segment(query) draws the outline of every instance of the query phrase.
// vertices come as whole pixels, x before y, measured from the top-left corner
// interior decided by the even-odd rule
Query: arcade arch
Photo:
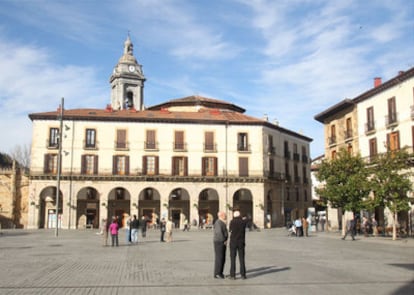
[[[206,225],[207,226],[212,226],[214,222],[217,218],[217,213],[219,210],[219,195],[215,189],[208,188],[201,191],[199,195],[198,211],[199,219],[199,225],[202,226]]]
[[[189,194],[187,190],[183,188],[177,188],[170,192],[168,205],[169,215],[171,217],[175,227],[179,227],[182,228],[185,220],[189,221],[190,215],[190,198]]]
[[[129,192],[124,188],[118,187],[113,189],[109,192],[107,208],[108,212],[108,218],[112,218],[115,217],[122,221],[122,226],[124,226],[125,217],[130,216],[130,201],[131,197]]]
[[[239,189],[234,193],[233,198],[233,209],[237,209],[236,208],[240,210],[241,216],[245,216],[249,219],[253,220],[253,198],[250,190],[246,189]]]
[[[155,189],[151,187],[147,187],[141,191],[138,197],[138,216],[146,216],[147,219],[151,220],[151,225],[158,225],[160,213],[160,193]],[[133,206],[137,205],[134,202]]]
[[[76,224],[77,228],[87,228],[85,227],[94,228],[98,228],[99,226],[100,211],[99,208],[99,193],[95,188],[91,187],[85,187],[80,190],[77,195],[77,203],[76,207],[77,209]]]
[[[56,192],[57,190],[55,186],[48,186],[41,191],[39,198],[40,199],[39,206],[39,228],[56,228]],[[60,190],[59,199],[59,214],[58,212],[59,227],[61,227],[62,206],[63,202],[63,195]]]

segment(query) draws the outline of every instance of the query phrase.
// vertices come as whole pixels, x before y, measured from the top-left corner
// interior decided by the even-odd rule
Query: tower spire
[[[142,67],[137,61],[133,53],[133,44],[130,37],[130,32],[128,31],[127,37],[124,43],[124,47],[123,54],[114,68],[113,73],[110,78],[111,88],[112,88],[111,97],[111,105],[114,110],[130,109],[143,110],[143,89],[145,80],[146,80],[142,71]]]

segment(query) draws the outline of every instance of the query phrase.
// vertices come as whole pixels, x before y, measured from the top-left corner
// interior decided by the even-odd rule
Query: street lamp
[[[60,123],[59,134],[58,147],[57,168],[57,179],[56,200],[56,225],[55,236],[58,237],[59,219],[59,207],[60,187],[61,165],[62,150],[63,132],[62,133],[63,125],[63,121],[64,103],[64,99],[62,96],[61,100],[60,109],[60,113],[58,117]]]

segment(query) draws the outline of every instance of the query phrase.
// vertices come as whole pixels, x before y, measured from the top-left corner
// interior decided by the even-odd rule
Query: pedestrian
[[[134,243],[138,243],[138,238],[139,222],[136,215],[133,215],[133,218],[130,224],[131,230],[131,242]]]
[[[342,240],[345,240],[348,234],[351,234],[352,240],[355,240],[355,236],[356,224],[355,218],[354,218],[350,220],[347,220],[346,225],[346,231],[344,237],[343,236]]]
[[[230,223],[229,227],[230,235],[230,257],[231,261],[230,272],[230,279],[235,279],[236,263],[236,256],[239,255],[240,270],[240,274],[242,279],[246,279],[245,256],[245,243],[246,223],[246,219],[242,219],[240,215],[240,211],[237,210],[233,212],[233,218]]]
[[[119,246],[119,242],[118,235],[119,227],[117,219],[114,218],[112,221],[112,222],[109,227],[109,230],[111,234],[112,242],[112,247],[114,247],[114,245],[118,247]]]
[[[378,236],[378,224],[375,218],[376,217],[372,217],[372,221],[371,222],[373,231],[373,235],[374,237]]]
[[[130,244],[131,242],[131,231],[130,227],[131,219],[129,216],[125,216],[125,221],[124,223],[126,235],[126,244]]]
[[[321,227],[321,231],[324,232],[325,228],[324,228],[325,226],[326,218],[325,216],[321,216],[320,221]]]
[[[303,234],[301,234],[305,236],[308,237],[308,231],[309,225],[308,220],[304,217],[302,217],[302,222]]]
[[[144,238],[146,237],[147,225],[147,219],[145,215],[142,216],[142,217],[139,225],[141,230],[142,237]]]
[[[296,234],[297,238],[299,236],[303,236],[303,232],[302,223],[301,219],[298,216],[294,222],[294,223],[296,230]]]
[[[228,236],[228,231],[226,225],[226,212],[220,211],[217,215],[218,217],[213,226],[214,235],[213,238],[215,258],[214,271],[214,278],[219,279],[224,279],[224,275],[223,273],[225,262],[226,249]]]
[[[168,221],[166,223],[166,242],[172,242],[172,238],[173,224],[171,217],[169,217]]]
[[[165,242],[164,237],[166,229],[166,223],[164,218],[163,217],[160,223],[160,231],[161,233],[160,242]]]

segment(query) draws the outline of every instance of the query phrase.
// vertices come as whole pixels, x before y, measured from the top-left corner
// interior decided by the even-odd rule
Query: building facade
[[[29,114],[33,124],[33,135],[30,177],[29,228],[54,228],[57,222],[60,227],[73,229],[89,227],[98,228],[102,219],[117,216],[146,216],[155,223],[162,218],[171,218],[178,228],[186,220],[196,224],[213,222],[219,210],[228,211],[236,207],[258,227],[283,226],[287,220],[305,214],[307,208],[312,206],[310,179],[310,138],[273,124],[266,120],[247,116],[244,109],[229,102],[197,96],[191,96],[172,100],[144,109],[143,102],[144,74],[133,54],[132,43],[129,37],[124,45],[124,52],[111,76],[111,102],[105,109],[78,109]],[[56,203],[57,187],[60,187],[58,216],[56,214]]]
[[[406,71],[400,71],[397,76],[383,83],[381,78],[375,78],[373,88],[352,99],[346,99],[334,106],[315,116],[316,120],[324,124],[325,152],[325,158],[330,159],[334,158],[337,151],[343,147],[354,154],[359,154],[368,161],[373,157],[388,150],[405,149],[412,154],[414,143],[414,67]],[[375,215],[381,225],[392,224],[394,220],[386,208],[376,208]],[[412,211],[400,213],[401,217],[398,223],[407,227],[412,224],[413,206],[411,206]],[[342,213],[330,207],[328,214],[332,226],[337,227]],[[410,199],[414,205],[414,199]]]

